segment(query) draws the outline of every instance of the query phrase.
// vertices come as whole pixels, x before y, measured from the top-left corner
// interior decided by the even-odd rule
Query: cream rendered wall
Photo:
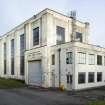
[[[105,56],[104,52],[97,51],[93,49],[91,49],[91,50],[85,47],[83,48],[78,47],[78,49],[76,46],[75,51],[76,56],[75,54],[76,57],[75,58],[75,63],[76,61],[75,66],[75,89],[83,89],[93,87],[101,86],[105,85],[105,73],[104,70],[105,72],[104,59],[104,54]],[[78,52],[86,52],[86,64],[78,64]],[[82,84],[78,84],[78,72],[85,72],[86,74],[86,83]],[[88,83],[88,72],[94,72],[95,74],[95,82],[91,83]],[[95,54],[95,65],[89,65],[89,60],[88,56],[89,58],[88,54]],[[103,59],[103,65],[97,65],[97,55],[102,55]],[[103,78],[102,77],[102,82],[97,82],[97,77],[96,79],[97,75],[97,72],[102,72]]]
[[[58,17],[55,15],[49,13],[48,15],[47,13],[47,45],[49,46],[56,45],[56,41],[57,37],[56,32],[56,26],[60,26],[65,28],[65,42],[69,42],[71,39],[71,35],[72,31],[70,30],[72,30],[71,25],[71,20],[68,19],[64,20],[64,18]]]
[[[15,34],[15,40],[16,48],[15,52],[16,50],[15,55],[15,69],[16,73],[15,71],[16,75],[16,78],[19,79],[24,79],[24,76],[20,75],[20,37],[23,33],[25,38],[25,31],[24,33],[25,30],[23,25],[22,27],[21,27],[17,30]]]
[[[3,56],[3,39],[1,39],[0,42],[0,49],[1,47],[0,52],[0,56],[1,54],[0,59],[1,59],[0,68],[0,76],[3,77],[4,72],[3,71],[3,67],[4,63],[3,58],[4,54]]]
[[[25,58],[26,59],[25,62],[25,73],[26,71],[25,80],[27,84],[29,84],[28,79],[28,62],[30,61],[37,60],[41,60],[42,75],[42,86],[45,87],[50,87],[50,73],[48,69],[48,61],[47,57],[48,53],[46,45],[45,47],[38,48],[34,49],[31,50],[26,52],[25,55],[26,55]]]
[[[49,55],[50,63],[50,71],[54,73],[55,75],[55,87],[59,87],[59,56],[58,49],[60,48],[61,49],[60,58],[60,62],[61,64],[60,63],[61,78],[61,85],[64,85],[65,89],[70,90],[74,88],[74,83],[75,83],[74,79],[75,81],[74,77],[75,79],[74,74],[74,68],[75,70],[74,65],[74,61],[75,63],[74,58],[74,50],[72,46],[72,43],[68,43],[64,44],[55,46],[52,46],[50,49],[50,55],[49,53],[50,57]],[[66,64],[66,53],[69,52],[73,52],[73,64]],[[73,81],[70,87],[67,87],[67,77],[66,76],[69,72],[73,77]],[[51,60],[51,55],[54,54],[55,54],[55,65],[52,65]],[[52,82],[52,77],[51,80]]]
[[[1,46],[2,52],[2,61],[1,59],[2,63],[1,69],[2,73],[1,77],[9,78],[8,77],[8,75],[4,75],[4,42],[6,42],[6,37],[4,37],[1,42],[1,44],[2,48]],[[7,70],[7,72],[8,72],[8,71]]]
[[[67,88],[67,80],[66,75],[69,71],[72,75],[73,74],[75,69],[74,64],[66,64],[66,52],[69,51],[73,51],[74,53],[74,48],[72,47],[72,43],[68,43],[71,41],[72,27],[72,22],[71,18],[69,18],[58,13],[54,12],[50,10],[46,10],[37,15],[33,18],[17,27],[10,32],[6,34],[6,35],[2,37],[0,45],[1,62],[0,64],[1,72],[0,72],[2,77],[7,77],[19,79],[24,79],[24,76],[21,76],[20,73],[20,35],[25,34],[26,42],[25,62],[25,80],[28,85],[28,61],[34,60],[38,60],[38,59],[42,60],[43,75],[43,84],[41,84],[45,87],[51,87],[52,83],[51,84],[52,80],[51,74],[53,69],[55,69],[56,79],[56,81],[55,86],[58,87],[59,85],[58,81],[59,83],[58,75],[59,77],[58,70],[58,49],[61,48],[61,83],[64,84],[65,88]],[[60,26],[65,28],[65,44],[57,45],[56,44],[56,26]],[[11,74],[11,39],[14,38],[15,40],[15,74],[13,77]],[[85,29],[85,24],[78,21],[77,23],[75,24],[81,28],[77,28],[77,31],[85,33],[83,34],[83,38],[84,42],[88,43],[88,37],[87,39],[88,33],[87,35],[88,29],[88,27],[86,31]],[[33,29],[37,27],[39,27],[40,32],[39,35],[39,45],[35,46],[33,46]],[[7,52],[7,59],[8,65],[7,63],[8,74],[6,75],[3,74],[4,68],[4,42],[7,42],[7,47],[8,45]],[[51,65],[51,54],[53,54],[54,52],[56,60],[56,65],[54,66]],[[40,52],[40,56],[36,55],[32,58],[28,57],[31,55],[32,57],[33,55],[38,52]],[[74,74],[73,76],[73,89],[75,85],[75,79]],[[73,58],[75,56],[74,54]],[[55,44],[55,48],[54,46]]]

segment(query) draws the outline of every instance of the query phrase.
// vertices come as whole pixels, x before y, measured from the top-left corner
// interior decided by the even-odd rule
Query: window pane
[[[81,83],[85,83],[85,73],[79,72],[78,75],[78,83],[81,84]]]
[[[78,32],[76,32],[76,40],[80,41],[78,42],[83,42],[82,39],[82,33]]]
[[[53,53],[52,58],[52,65],[55,65],[55,55]]]
[[[67,76],[67,84],[72,84],[72,75],[70,74],[65,75]]]
[[[4,43],[4,73],[5,75],[7,71],[6,68],[6,61],[7,63],[6,58],[6,43]]]
[[[39,27],[38,27],[34,29],[33,30],[33,45],[38,45],[39,43]]]
[[[89,64],[94,65],[95,63],[95,55],[93,54],[89,54]]]
[[[97,65],[102,65],[102,56],[101,55],[97,55]]]
[[[67,52],[66,55],[66,64],[72,64],[73,62],[73,56],[72,52]]]
[[[57,44],[61,44],[65,42],[65,28],[58,26],[56,28],[57,40]]]
[[[20,37],[20,75],[24,75],[24,54],[25,46],[24,35],[23,33]]]
[[[94,72],[89,72],[88,75],[88,82],[94,82]]]
[[[12,39],[11,42],[11,75],[14,75],[14,39]]]
[[[78,63],[82,64],[86,64],[86,53],[80,52],[78,54]]]
[[[101,82],[102,80],[102,72],[97,72],[97,82]]]
[[[105,65],[105,55],[104,57],[104,67]]]

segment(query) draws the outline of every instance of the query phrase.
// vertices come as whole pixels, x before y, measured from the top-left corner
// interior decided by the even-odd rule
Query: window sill
[[[78,85],[81,85],[86,83],[78,83]]]
[[[96,65],[94,64],[87,64],[90,65]]]
[[[77,63],[80,64],[87,64],[85,63]]]

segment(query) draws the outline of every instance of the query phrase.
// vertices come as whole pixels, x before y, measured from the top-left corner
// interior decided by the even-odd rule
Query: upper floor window
[[[52,65],[55,65],[55,55],[53,53],[52,58]]]
[[[72,52],[67,52],[66,55],[66,64],[72,64],[73,62],[73,56]]]
[[[12,39],[11,42],[11,75],[14,75],[14,56],[15,52],[14,54],[15,49],[14,44],[14,39]]]
[[[65,28],[58,26],[56,26],[56,30],[57,38],[57,44],[61,44],[65,42]]]
[[[97,55],[97,65],[102,65],[102,56],[101,55]]]
[[[14,57],[14,39],[12,39],[11,42],[11,57]]]
[[[95,55],[93,54],[89,54],[89,64],[94,65],[95,63]]]
[[[40,44],[39,43],[39,27],[38,27],[34,29],[33,30],[33,46]]]
[[[78,63],[82,64],[86,64],[86,53],[80,52],[78,52]]]
[[[25,43],[24,38],[24,34],[20,35],[20,52],[23,53],[25,48]]]
[[[78,32],[76,32],[76,40],[80,42],[83,42],[82,33]]]
[[[24,53],[25,47],[24,34],[23,34],[21,35],[20,36],[20,75],[24,75]]]
[[[4,74],[8,73],[7,72],[7,70],[6,65],[7,67],[6,62],[7,64],[6,55],[6,43],[4,43]]]

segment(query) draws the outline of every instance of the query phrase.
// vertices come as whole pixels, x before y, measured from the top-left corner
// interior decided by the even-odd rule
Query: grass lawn
[[[25,85],[24,81],[16,80],[10,79],[6,79],[0,78],[0,89],[5,89],[16,88],[25,87]]]
[[[89,102],[85,105],[105,105],[105,101],[91,101],[93,102]]]

